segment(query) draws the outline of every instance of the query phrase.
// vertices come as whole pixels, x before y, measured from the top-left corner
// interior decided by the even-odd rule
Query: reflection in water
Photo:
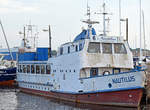
[[[94,105],[82,104],[78,104],[66,102],[58,101],[55,100],[55,101],[45,97],[43,97],[32,95],[27,94],[19,92],[6,92],[2,91],[4,92],[0,92],[0,110],[141,110],[138,108],[126,108],[118,107],[102,106]],[[148,108],[144,107],[144,110],[149,110]]]

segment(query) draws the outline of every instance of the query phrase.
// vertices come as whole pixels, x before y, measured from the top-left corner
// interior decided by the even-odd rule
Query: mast
[[[10,49],[7,39],[3,26],[1,21],[0,19],[0,23],[4,37],[9,51],[12,61],[13,61],[13,56],[10,50]]]
[[[139,8],[140,6],[140,11],[139,15],[140,19],[140,59],[139,60],[141,63],[142,59],[142,41],[141,28],[141,0],[139,0],[139,6],[140,4]]]
[[[51,46],[51,29],[49,24],[48,28],[49,26],[49,59],[52,55]]]
[[[146,53],[146,49],[145,51],[146,47],[145,39],[146,41],[145,36],[145,24],[144,20],[145,22],[144,16],[144,12],[142,10],[143,22],[143,31],[144,43],[144,56],[148,55]]]
[[[106,4],[104,2],[102,6],[103,8],[103,12],[101,13],[95,13],[98,14],[102,14],[103,16],[103,36],[104,36],[108,35],[105,33],[109,31],[106,31],[106,21],[107,21],[111,20],[109,19],[110,18],[106,19],[106,15],[110,14],[106,12]]]
[[[121,0],[119,0],[119,34],[121,37],[121,20],[120,22],[121,18]]]
[[[106,21],[105,17],[107,13],[105,11],[105,3],[103,3],[103,35],[106,36],[106,26],[105,19]]]
[[[25,26],[24,27],[24,34],[23,32],[24,38],[24,49],[26,46],[26,40],[25,36],[26,38]]]
[[[89,5],[88,7],[88,2],[87,4],[87,14],[85,14],[89,17],[88,18],[87,20],[83,20],[82,22],[88,24],[89,37],[91,38],[92,36],[92,24],[96,24],[100,23],[96,21],[92,21],[91,18],[91,13]],[[88,34],[87,32],[87,36],[88,38]]]

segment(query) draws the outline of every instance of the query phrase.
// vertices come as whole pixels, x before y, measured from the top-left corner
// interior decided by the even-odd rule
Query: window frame
[[[127,54],[127,51],[125,45],[122,43],[114,43],[114,50],[114,54]],[[124,49],[124,52],[116,52],[116,47],[115,49],[116,46],[115,45],[122,45]],[[121,50],[121,49],[120,48],[120,50]]]
[[[112,43],[102,43],[102,52],[103,54],[113,54],[113,44]],[[105,49],[103,48],[105,44],[110,44],[111,45],[111,52],[106,52],[107,49]],[[105,52],[104,52],[105,51]]]
[[[99,42],[89,42],[87,52],[90,53],[101,53],[101,43]],[[95,45],[99,44],[99,47],[98,52],[89,52],[89,46],[92,44],[97,44]],[[94,45],[94,47],[95,47],[95,46]]]

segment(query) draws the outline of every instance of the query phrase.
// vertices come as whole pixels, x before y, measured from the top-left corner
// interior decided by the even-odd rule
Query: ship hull
[[[9,80],[7,81],[1,81],[0,83],[0,87],[7,87],[5,86],[9,87],[7,86],[13,86],[15,82],[15,80]]]
[[[0,69],[0,87],[13,86],[15,81],[16,75],[16,68],[9,68],[7,69]]]
[[[83,103],[90,104],[103,105],[120,106],[134,107],[138,107],[140,104],[143,94],[143,89],[137,89],[121,91],[107,92],[88,93],[86,94],[76,94],[64,93],[56,92],[42,91],[33,89],[21,88],[20,88],[22,92],[38,95],[48,97],[57,99],[62,100],[69,101],[77,103]]]

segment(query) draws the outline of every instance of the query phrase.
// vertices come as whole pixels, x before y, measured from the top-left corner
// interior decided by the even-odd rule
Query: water
[[[149,106],[145,106],[141,108],[143,109],[139,108],[141,107],[137,108],[128,108],[116,107],[104,106],[86,105],[80,104],[82,105],[67,102],[57,101],[55,99],[55,101],[45,97],[43,97],[27,94],[20,92],[16,92],[13,90],[0,90],[0,110],[145,110],[150,110],[150,108]]]

